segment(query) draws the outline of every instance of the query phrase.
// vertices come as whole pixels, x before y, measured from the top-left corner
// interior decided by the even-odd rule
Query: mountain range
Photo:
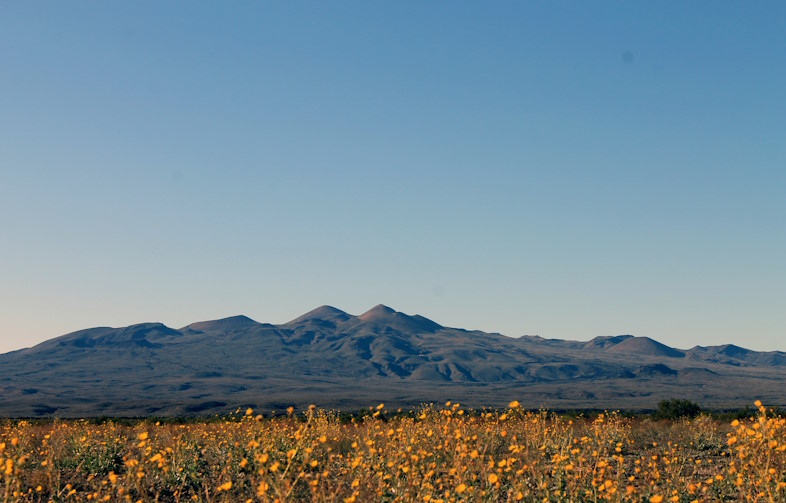
[[[224,414],[240,406],[268,412],[312,403],[325,408],[355,410],[383,402],[389,407],[416,407],[426,403],[453,400],[474,408],[502,406],[514,398],[528,408],[575,409],[589,408],[653,409],[659,400],[676,397],[691,399],[708,408],[741,408],[758,398],[771,405],[786,405],[786,352],[758,352],[731,345],[675,349],[648,338],[629,335],[598,337],[586,342],[546,339],[536,336],[509,337],[499,334],[445,327],[420,315],[407,315],[380,304],[357,317],[330,306],[322,306],[282,325],[259,323],[245,316],[198,322],[176,330],[159,323],[144,323],[122,328],[100,327],[77,331],[25,349],[0,355],[0,417],[162,416]]]

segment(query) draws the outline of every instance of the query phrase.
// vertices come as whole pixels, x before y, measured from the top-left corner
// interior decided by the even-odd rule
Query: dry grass
[[[331,413],[312,409],[299,416],[263,419],[249,410],[225,421],[188,424],[96,424],[85,421],[60,421],[44,423],[8,422],[0,425],[0,489],[4,501],[339,501],[637,501],[786,501],[786,419],[773,415],[758,403],[758,417],[725,425],[703,415],[691,421],[651,421],[606,414],[593,419],[569,419],[542,412],[525,412],[513,401],[507,411],[483,412],[464,411],[458,404],[424,408],[412,416],[385,417],[383,405],[367,417],[346,423]]]

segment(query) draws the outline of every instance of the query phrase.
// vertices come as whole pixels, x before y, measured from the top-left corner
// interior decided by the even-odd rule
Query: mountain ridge
[[[159,323],[142,323],[119,328],[96,327],[66,334],[25,349],[0,355],[0,415],[17,417],[47,415],[171,415],[216,412],[233,405],[250,404],[263,407],[312,402],[324,407],[353,408],[380,401],[405,406],[455,397],[479,407],[501,405],[508,397],[529,399],[534,405],[552,407],[646,408],[659,398],[690,397],[707,405],[730,406],[743,403],[738,395],[747,390],[774,404],[786,403],[785,352],[756,352],[730,344],[678,350],[647,337],[628,335],[597,337],[588,341],[568,341],[530,336],[520,338],[444,326],[420,315],[409,315],[380,304],[357,316],[325,304],[279,326],[260,322],[243,315],[192,323],[178,330]]]

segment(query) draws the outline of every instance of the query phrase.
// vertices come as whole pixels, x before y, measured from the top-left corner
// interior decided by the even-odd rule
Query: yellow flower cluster
[[[786,420],[756,402],[756,415],[726,424],[704,415],[692,420],[664,421],[625,418],[616,413],[574,418],[524,410],[516,400],[504,411],[472,411],[448,401],[443,407],[426,406],[413,413],[386,414],[383,403],[371,408],[366,415],[349,418],[310,407],[299,415],[289,408],[287,415],[267,419],[250,409],[222,420],[186,423],[58,421],[46,422],[6,421],[0,424],[0,487],[4,502],[75,501],[274,502],[297,501],[332,502],[407,501],[428,503],[466,501],[604,501],[627,502],[786,501]]]

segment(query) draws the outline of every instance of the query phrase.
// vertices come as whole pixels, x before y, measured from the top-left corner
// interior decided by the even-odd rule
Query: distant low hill
[[[514,398],[531,408],[653,408],[659,400],[673,397],[688,398],[708,407],[743,407],[757,397],[773,405],[786,405],[786,353],[753,351],[730,345],[677,350],[646,337],[626,335],[596,338],[587,342],[553,340],[526,336],[514,339],[499,334],[445,327],[420,315],[407,315],[380,304],[357,317],[325,305],[282,325],[260,323],[244,316],[198,322],[176,330],[159,323],[144,323],[122,328],[97,327],[68,334],[26,349],[0,355],[0,417],[58,416],[134,416],[226,413],[238,406],[251,406],[260,410],[282,410],[290,405],[316,404],[322,407],[353,410],[383,401],[390,407],[413,407],[432,401],[458,400],[471,407],[499,407]]]

